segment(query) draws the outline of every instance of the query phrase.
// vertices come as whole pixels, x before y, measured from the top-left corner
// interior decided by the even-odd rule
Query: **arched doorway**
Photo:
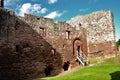
[[[77,39],[74,39],[73,44],[73,55],[76,56],[79,54],[77,53],[82,54],[83,52],[83,46],[81,40],[79,38],[75,38]]]
[[[84,52],[83,47],[83,43],[79,38],[75,38],[73,42],[73,54],[77,60],[78,62],[79,60],[79,65],[81,63],[84,67],[87,63],[87,58]]]
[[[50,76],[53,69],[52,66],[48,65],[50,66],[47,66],[44,70],[46,76]]]
[[[67,71],[70,65],[70,62],[68,60],[66,63],[65,61],[63,67],[64,71]]]

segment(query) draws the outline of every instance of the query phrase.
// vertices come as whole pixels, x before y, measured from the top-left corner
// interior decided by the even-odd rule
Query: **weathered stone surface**
[[[75,61],[75,57],[72,56],[75,54],[76,54],[77,48],[76,50],[77,44],[75,46],[74,43],[76,40],[82,43],[78,45],[81,46],[84,53],[85,54],[87,55],[87,50],[86,45],[87,47],[86,38],[86,32],[84,28],[78,27],[79,29],[74,28],[69,25],[69,24],[61,22],[55,23],[54,24],[53,20],[36,16],[25,14],[25,17],[18,17],[11,13],[13,13],[14,12],[1,8],[0,7],[1,12],[0,13],[0,39],[0,79],[3,80],[9,80],[7,79],[16,80],[32,80],[33,78],[40,77],[44,77],[49,74],[49,72],[50,70],[50,75],[56,75],[60,73],[63,69],[64,62],[65,62],[69,61],[72,66],[70,67],[76,67],[74,66],[79,65],[79,63]],[[46,71],[49,70],[48,73],[46,75]],[[74,44],[74,48],[73,46]]]
[[[81,25],[81,27],[85,28],[87,31],[87,45],[88,53],[92,53],[94,54],[94,52],[96,56],[97,55],[96,52],[97,52],[104,55],[104,56],[108,56],[112,54],[114,55],[116,52],[115,36],[114,26],[113,21],[113,16],[111,12],[109,11],[101,10],[103,11],[94,12],[90,14],[83,16],[80,15],[75,17],[68,21],[66,22],[68,23],[73,26],[73,25],[76,26]],[[92,54],[88,54],[90,55]]]
[[[107,11],[102,11],[94,13],[84,16],[78,16],[74,18],[67,23],[63,22],[54,23],[53,20],[41,17],[35,16],[26,13],[24,17],[18,17],[13,14],[15,13],[11,11],[6,9],[0,8],[0,80],[31,80],[38,77],[44,77],[50,75],[56,75],[63,71],[63,67],[64,63],[68,63],[72,66],[70,67],[72,68],[80,64],[76,61],[76,56],[78,51],[79,51],[84,54],[88,57],[95,57],[106,56],[110,55],[110,56],[115,54],[116,50],[115,44],[114,29],[111,12]]]

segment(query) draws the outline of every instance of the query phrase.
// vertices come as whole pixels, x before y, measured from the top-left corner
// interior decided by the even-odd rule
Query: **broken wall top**
[[[115,33],[113,21],[113,16],[112,12],[104,10],[100,10],[102,11],[94,12],[92,13],[87,15],[81,16],[77,16],[73,18],[70,18],[72,19],[66,22],[69,23],[71,25],[77,26],[77,25],[81,24],[81,27],[85,28],[87,31],[87,36],[88,34],[87,38],[88,42],[92,42],[92,43],[96,42],[96,43],[100,42],[109,41],[115,41]]]
[[[74,27],[71,25],[65,22],[58,21],[57,23],[54,23],[53,19],[46,18],[32,15],[30,14],[25,14],[24,17],[19,17],[20,19],[24,21],[30,25],[34,26],[33,27],[33,28],[38,27],[46,28],[50,30],[63,31],[67,30],[70,31],[77,31],[75,30],[79,31],[83,31],[83,28],[80,26]]]

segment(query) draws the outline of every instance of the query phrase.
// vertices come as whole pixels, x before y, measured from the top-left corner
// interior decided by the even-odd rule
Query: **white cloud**
[[[47,8],[43,8],[39,11],[43,14],[45,13],[49,10]]]
[[[88,10],[88,8],[84,8],[86,9],[79,9],[80,12],[84,12]]]
[[[31,3],[25,3],[25,5],[24,3],[20,9],[19,15],[22,16],[24,16],[24,13],[30,13],[30,10],[32,6]]]
[[[60,13],[56,11],[54,11],[45,16],[43,17],[47,18],[56,19],[54,18],[60,17],[64,14],[62,13]]]
[[[24,13],[33,14],[42,14],[47,12],[47,8],[42,8],[40,4],[33,4],[33,5],[30,3],[25,3],[19,8],[19,12],[18,15],[20,16],[24,16]]]
[[[56,3],[58,1],[56,0],[48,0],[48,3],[51,4]]]
[[[31,8],[33,12],[37,12],[36,11],[38,12],[41,8],[41,5],[39,4],[34,4],[34,6],[33,4]]]

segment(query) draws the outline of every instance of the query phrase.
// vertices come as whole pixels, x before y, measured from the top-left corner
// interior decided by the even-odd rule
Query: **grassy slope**
[[[120,77],[119,78],[120,74],[120,65],[114,64],[110,64],[112,65],[106,65],[92,66],[86,67],[70,74],[62,76],[55,77],[51,77],[40,79],[35,79],[38,80],[120,80]],[[117,79],[118,77],[119,79]]]
[[[120,56],[117,56],[117,58],[116,57],[105,59],[104,58],[103,62],[95,66],[90,66],[80,69],[78,71],[62,76],[50,77],[39,79],[35,79],[38,80],[120,80],[120,64],[119,64],[116,64],[116,59],[117,61],[117,63],[118,63],[118,60],[120,63]],[[96,61],[96,60],[92,60],[93,63],[98,61]]]

